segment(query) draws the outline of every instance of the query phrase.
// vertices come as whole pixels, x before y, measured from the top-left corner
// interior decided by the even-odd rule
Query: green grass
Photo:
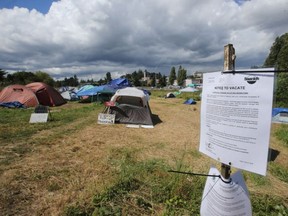
[[[161,215],[199,215],[202,195],[206,179],[206,177],[190,176],[166,172],[171,169],[164,161],[158,160],[153,160],[137,161],[136,156],[137,150],[125,148],[121,150],[117,149],[111,152],[109,162],[114,166],[114,181],[101,191],[96,192],[91,202],[85,205],[76,204],[72,206],[67,207],[66,211],[66,215],[152,215],[161,213]],[[284,205],[283,201],[279,198],[268,195],[258,194],[251,194],[251,202],[253,210],[253,215],[259,216],[262,215],[270,215],[275,216],[284,215],[288,213],[287,209]],[[248,177],[253,179],[258,185],[263,185],[270,184],[257,175],[249,175]],[[185,155],[176,162],[176,169],[186,169],[183,163]]]
[[[288,215],[288,211],[287,207],[284,206],[283,202],[284,201],[279,198],[267,195],[258,195],[254,194],[250,196],[251,203],[253,208],[253,216],[262,216],[266,215],[273,216],[284,216]]]
[[[74,121],[90,116],[94,112],[100,111],[104,107],[99,105],[93,104],[88,105],[90,106],[83,106],[83,107],[66,110],[64,110],[57,112],[51,112],[52,120],[45,123],[30,124],[29,121],[31,114],[35,111],[32,109],[0,109],[0,115],[5,117],[1,118],[0,119],[1,131],[0,136],[0,143],[5,143],[5,141],[9,141],[13,140],[14,142],[18,140],[24,140],[41,131],[53,128],[61,127],[61,131],[66,128],[61,126],[70,123],[71,125]],[[86,124],[89,124],[96,119],[87,118]]]
[[[284,124],[282,124],[280,128],[276,130],[275,135],[279,140],[281,140],[284,145],[284,146],[288,147],[288,125]]]
[[[255,186],[260,186],[261,188],[261,186],[265,187],[270,185],[271,183],[266,176],[264,176],[257,174],[245,171],[243,172],[244,174],[244,178],[245,180],[249,179]]]
[[[201,100],[200,93],[201,95],[201,91],[197,91],[199,92],[194,92],[188,93],[190,92],[184,92],[176,96],[176,98],[180,98],[184,100],[190,99],[191,98],[197,101],[200,101]],[[163,98],[170,92],[180,92],[177,90],[152,90],[151,92],[151,96],[154,97],[159,97]]]
[[[286,168],[279,164],[274,162],[271,162],[269,168],[269,169],[273,176],[275,176],[282,181],[283,181],[287,183],[288,183],[288,172],[287,168]]]
[[[84,207],[80,205],[70,206],[66,208],[66,215],[78,215],[79,211],[83,215],[151,215],[161,210],[164,215],[199,215],[200,206],[203,188],[205,183],[205,179],[167,172],[171,168],[162,161],[154,159],[155,160],[137,161],[136,158],[137,149],[116,149],[112,151],[108,161],[115,169],[113,173],[115,181],[102,191],[98,191],[93,198],[92,202]],[[177,167],[182,165],[177,164]]]
[[[66,205],[65,215],[151,215],[155,214],[166,215],[199,215],[202,195],[206,179],[205,177],[190,176],[173,173],[169,173],[168,170],[189,170],[189,164],[185,164],[186,157],[194,157],[198,159],[203,156],[196,150],[192,150],[180,152],[179,158],[173,158],[175,167],[169,166],[165,161],[157,159],[150,159],[139,161],[137,155],[141,153],[142,149],[138,149],[134,147],[113,148],[107,156],[107,164],[112,167],[111,178],[113,180],[105,182],[106,187],[94,192],[94,195],[89,203],[81,203],[81,200],[74,200],[73,204]],[[33,149],[34,145],[49,145],[49,139],[53,139],[68,135],[80,130],[90,124],[95,123],[96,118],[98,113],[103,109],[103,105],[95,104],[85,104],[84,106],[65,109],[59,108],[52,108],[52,114],[53,120],[43,124],[29,124],[29,119],[33,109],[0,109],[0,157],[0,172],[15,160],[30,153]],[[253,209],[253,215],[259,216],[264,215],[281,216],[288,215],[288,211],[286,206],[287,201],[272,195],[260,193],[251,193],[251,201]],[[272,175],[287,183],[288,181],[288,173],[286,168],[275,162],[269,163],[269,170]],[[254,187],[269,187],[272,183],[267,178],[254,174],[244,172],[245,180],[249,179]],[[30,178],[36,180],[47,180],[62,170],[45,170],[34,173]],[[285,146],[288,146],[288,126],[282,126],[276,131],[275,136],[282,141]],[[63,186],[61,183],[52,181],[46,186],[47,191],[52,193],[61,191]],[[49,130],[53,132],[49,137],[44,137],[31,139],[32,135],[45,131]],[[159,149],[166,143],[160,142],[156,144]],[[73,152],[79,151],[79,147],[73,147]],[[22,178],[22,173],[20,173],[15,177]],[[72,128],[68,126],[74,124]],[[89,116],[96,116],[92,118]]]
[[[52,120],[45,123],[37,123],[33,124],[29,123],[30,117],[34,110],[35,109],[14,109],[0,108],[0,147],[3,149],[0,149],[0,165],[7,165],[11,163],[24,155],[32,151],[34,145],[49,145],[49,141],[52,139],[67,135],[79,130],[96,121],[97,115],[103,108],[103,105],[92,103],[87,105],[75,108],[56,110],[59,108],[51,108]],[[33,135],[46,130],[54,130],[51,135],[44,137],[31,139]],[[81,121],[72,127],[63,127],[63,125],[69,125],[77,121]],[[91,116],[95,116],[95,118],[88,118]]]

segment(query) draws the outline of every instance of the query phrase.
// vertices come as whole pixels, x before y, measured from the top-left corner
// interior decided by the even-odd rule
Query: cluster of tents
[[[128,80],[123,78],[118,78],[120,79],[113,80],[107,84],[101,86],[85,85],[79,89],[75,88],[63,87],[58,91],[52,87],[44,83],[40,82],[36,82],[25,85],[16,84],[10,85],[4,88],[0,93],[0,106],[7,107],[35,107],[38,105],[42,105],[51,107],[54,106],[59,106],[66,103],[67,100],[78,100],[82,98],[89,97],[97,96],[99,98],[104,95],[109,96],[104,99],[108,100],[115,94],[117,90],[126,87],[131,86]]]
[[[22,85],[18,84],[10,85],[4,88],[0,93],[0,106],[9,107],[13,107],[15,104],[15,107],[29,107],[36,107],[37,105],[52,106],[59,106],[66,103],[66,101],[60,94],[57,90],[50,86],[44,83],[40,82],[35,82],[26,85]]]
[[[52,87],[44,83],[39,82],[31,83],[27,85],[22,85],[16,84],[5,87],[0,93],[0,106],[7,107],[37,107],[38,105],[49,106],[59,106],[67,102],[63,96],[62,96],[65,92],[70,94],[73,91],[75,98],[96,96],[96,98],[106,94],[110,95],[108,99],[109,103],[105,103],[109,108],[109,113],[115,115],[115,123],[134,124],[153,126],[152,115],[149,104],[149,95],[147,91],[141,90],[131,86],[128,80],[120,78],[112,81],[105,85],[99,86],[86,85],[77,90],[68,88],[61,93]]]
[[[189,92],[195,92],[200,91],[197,88],[189,86],[186,86],[188,87],[178,90],[180,91],[170,92],[165,95],[165,98],[174,98],[178,95],[182,93]],[[184,104],[190,105],[198,103],[194,100],[195,99],[190,98],[188,99],[185,101],[184,100]]]
[[[85,85],[79,88],[80,89],[72,88],[64,88],[60,89],[61,94],[64,99],[69,100],[74,100],[85,99],[89,98],[91,102],[92,101],[106,101],[110,99],[116,92],[119,88],[120,89],[127,87],[131,87],[131,85],[127,78],[119,78],[111,81],[107,84],[99,86],[89,85]]]

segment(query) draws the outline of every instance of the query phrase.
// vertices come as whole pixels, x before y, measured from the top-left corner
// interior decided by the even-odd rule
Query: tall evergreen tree
[[[5,77],[5,75],[8,73],[4,71],[5,70],[0,69],[0,82],[4,81]]]
[[[176,70],[174,66],[171,68],[171,69],[169,77],[169,84],[172,85],[173,85],[173,84],[176,79]]]
[[[161,87],[165,87],[166,85],[166,76],[165,75],[161,76],[161,78],[159,80],[159,86]]]
[[[106,74],[106,80],[108,84],[112,79],[111,74],[112,73],[108,72]]]
[[[179,86],[182,86],[184,83],[184,81],[187,77],[187,71],[180,65],[178,70],[177,81]]]

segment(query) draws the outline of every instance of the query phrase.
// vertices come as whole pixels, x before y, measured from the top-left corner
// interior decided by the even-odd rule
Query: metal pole
[[[232,44],[228,44],[224,46],[224,70],[223,72],[227,71],[227,72],[232,70],[233,72],[235,69],[235,58],[236,60],[235,50]],[[230,163],[229,165],[222,163],[221,166],[221,176],[225,179],[227,180],[230,179],[231,169]]]

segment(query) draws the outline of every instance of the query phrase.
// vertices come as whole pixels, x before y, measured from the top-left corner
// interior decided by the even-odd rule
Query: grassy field
[[[33,109],[0,109],[0,215],[199,215],[202,194],[206,178],[202,177],[183,175],[167,172],[169,169],[202,173],[207,173],[212,163],[220,170],[220,164],[199,152],[200,112],[200,101],[195,105],[183,105],[184,100],[192,95],[182,95],[181,98],[164,99],[165,92],[153,92],[150,102],[152,113],[158,116],[161,121],[153,129],[129,128],[122,124],[110,125],[97,125],[97,116],[103,109],[103,105],[94,103],[83,104],[76,102],[66,104],[60,107],[51,108],[52,120],[47,123],[35,124],[28,124]],[[249,190],[253,209],[253,215],[288,215],[288,129],[287,125],[272,124],[270,147],[275,157],[268,163],[268,173],[266,177],[243,171],[244,177]]]

